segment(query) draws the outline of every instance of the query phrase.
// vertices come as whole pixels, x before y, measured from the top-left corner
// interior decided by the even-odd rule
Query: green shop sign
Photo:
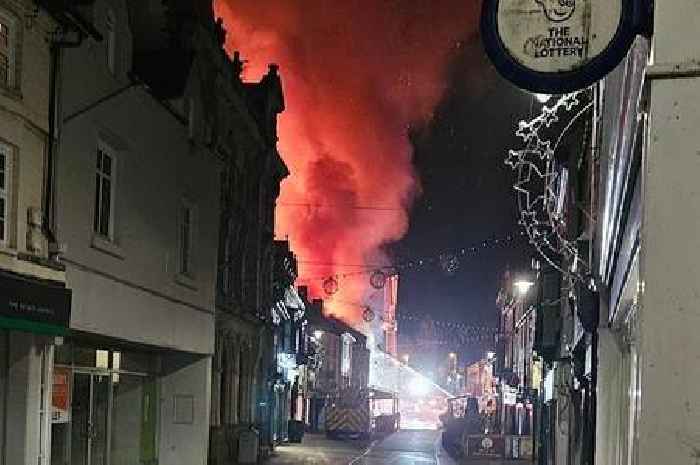
[[[62,335],[67,334],[70,322],[71,292],[62,283],[32,279],[6,273],[0,273],[0,328],[52,335]]]

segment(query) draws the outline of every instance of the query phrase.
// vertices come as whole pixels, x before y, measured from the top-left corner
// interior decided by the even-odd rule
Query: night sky
[[[362,309],[381,293],[371,289],[365,272],[349,278],[343,274],[366,268],[373,272],[377,265],[404,264],[477,245],[484,241],[520,233],[512,188],[514,178],[503,162],[508,149],[519,146],[514,134],[517,122],[529,115],[533,99],[498,76],[486,57],[478,36],[480,3],[461,0],[354,0],[343,2],[320,0],[272,0],[266,9],[248,0],[216,0],[216,15],[223,17],[227,31],[226,47],[230,54],[238,49],[247,61],[245,78],[253,80],[265,73],[267,62],[279,63],[285,92],[286,111],[279,118],[279,149],[291,173],[283,183],[277,211],[276,237],[288,239],[299,260],[299,284],[309,285],[311,294],[325,299],[325,310],[353,324],[363,324]],[[435,319],[495,326],[497,319],[495,300],[500,278],[508,265],[517,270],[529,262],[533,251],[521,242],[504,248],[483,250],[477,255],[461,261],[457,272],[449,274],[433,264],[414,272],[401,265],[399,312],[400,332],[410,336],[412,328],[401,315],[429,315]],[[335,276],[338,280],[337,294],[328,294],[323,287],[326,278]],[[409,213],[404,209],[412,198],[416,201]]]
[[[504,153],[518,144],[513,132],[519,120],[528,117],[533,99],[501,78],[489,63],[477,36],[462,43],[463,54],[451,65],[448,92],[443,98],[429,126],[413,130],[413,139],[415,164],[421,180],[422,193],[412,210],[409,233],[393,249],[397,257],[432,256],[478,244],[485,240],[504,237],[514,232],[520,234],[512,185],[514,173],[503,164]],[[402,272],[398,310],[408,314],[429,315],[435,319],[493,326],[497,325],[496,298],[500,277],[506,268],[517,269],[527,266],[534,252],[523,239],[506,246],[484,249],[472,257],[460,261],[459,269],[451,274],[436,266],[426,266],[424,272]],[[468,358],[478,357],[485,347],[448,348],[462,353]],[[400,326],[400,334],[410,337],[415,334],[415,325],[404,321]]]

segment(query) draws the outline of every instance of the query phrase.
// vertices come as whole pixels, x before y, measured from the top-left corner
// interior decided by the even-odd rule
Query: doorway
[[[158,463],[158,430],[159,408],[156,357],[144,352],[105,350],[65,345],[57,349],[54,370],[54,390],[51,443],[51,465],[154,465]]]
[[[75,371],[74,376],[71,437],[71,458],[72,465],[106,465],[109,446],[108,422],[110,399],[110,376],[108,372],[102,373],[87,373]]]

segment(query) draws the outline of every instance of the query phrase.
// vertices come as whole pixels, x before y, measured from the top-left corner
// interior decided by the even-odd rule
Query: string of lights
[[[358,268],[358,270],[331,274],[321,274],[313,276],[302,276],[297,279],[301,283],[307,283],[315,281],[322,281],[328,284],[329,289],[338,290],[340,279],[369,275],[376,278],[381,274],[385,276],[409,271],[418,272],[437,266],[448,275],[453,275],[459,270],[462,261],[473,258],[484,252],[501,247],[506,247],[519,244],[520,239],[526,239],[526,231],[519,231],[498,237],[494,237],[463,247],[441,252],[433,256],[408,258],[397,260],[392,265],[347,263],[335,262],[317,262],[300,259],[299,264],[314,268],[344,268],[349,269]],[[377,283],[383,280],[375,279]]]
[[[427,315],[408,312],[401,310],[394,316],[397,321],[419,322],[426,324],[432,330],[444,333],[446,331],[457,332],[472,335],[480,334],[489,335],[495,335],[500,331],[497,327],[482,325],[473,325],[460,322],[445,320],[436,320]],[[371,305],[364,304],[359,302],[348,301],[331,297],[328,302],[339,303],[353,307],[369,310],[372,314],[373,318],[368,321],[372,321],[378,313],[381,320],[384,322],[383,311],[375,311],[371,309]]]
[[[395,211],[405,211],[405,209],[395,207],[373,206],[368,206],[349,204],[318,204],[298,202],[280,202],[276,205],[280,207],[297,208],[319,209],[324,208],[337,208],[357,210],[380,211],[394,212]]]

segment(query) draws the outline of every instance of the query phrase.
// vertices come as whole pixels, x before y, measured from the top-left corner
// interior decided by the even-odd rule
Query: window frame
[[[186,198],[182,198],[179,203],[177,220],[178,232],[177,272],[179,276],[184,277],[191,281],[195,276],[195,262],[194,258],[195,240],[196,235],[195,233],[197,214],[197,209],[195,204]],[[189,224],[187,232],[187,242],[188,248],[187,253],[188,261],[185,267],[185,253],[184,229],[185,211],[189,211]]]
[[[0,190],[0,198],[4,198],[3,237],[0,238],[0,247],[5,248],[9,247],[11,240],[11,230],[13,226],[12,213],[13,173],[13,151],[11,146],[3,142],[0,142],[0,156],[4,156],[5,160],[3,172],[5,179],[5,188]]]
[[[100,231],[102,216],[101,208],[102,202],[102,182],[100,182],[99,189],[99,201],[94,203],[92,232],[97,237],[111,242],[115,242],[115,203],[117,176],[117,170],[118,160],[115,149],[101,140],[99,140],[96,149],[95,156],[100,154],[108,156],[111,160],[111,174],[105,175],[103,171],[95,165],[97,159],[93,156],[93,172],[95,176],[100,176],[100,180],[107,178],[110,182],[110,192],[108,230],[106,235]],[[95,186],[97,191],[99,186]],[[94,191],[93,195],[98,195]]]
[[[18,31],[17,27],[18,22],[14,15],[7,10],[0,7],[0,22],[6,24],[9,30],[8,35],[8,59],[7,82],[0,81],[0,87],[8,89],[14,89],[17,87],[16,82],[16,67],[17,57]]]

